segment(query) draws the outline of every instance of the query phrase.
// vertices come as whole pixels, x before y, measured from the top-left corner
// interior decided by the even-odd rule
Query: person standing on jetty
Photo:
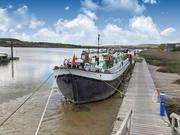
[[[132,64],[132,54],[127,55],[129,56],[129,60],[131,66]]]

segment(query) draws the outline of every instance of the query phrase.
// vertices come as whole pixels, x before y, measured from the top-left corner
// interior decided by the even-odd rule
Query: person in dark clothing
[[[129,61],[131,65],[132,63],[132,56],[133,55],[129,54]]]
[[[95,58],[96,63],[97,61],[97,65],[99,65],[99,59],[96,55]]]

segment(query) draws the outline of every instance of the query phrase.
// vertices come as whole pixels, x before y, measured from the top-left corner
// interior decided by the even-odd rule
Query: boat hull
[[[116,91],[117,90],[113,88],[117,88],[119,86],[122,79],[122,76],[120,76],[114,80],[110,81],[106,81],[93,79],[75,75],[70,74],[68,75],[59,75],[56,80],[59,88],[64,96],[64,97],[68,99],[74,103],[85,103],[92,102],[105,99],[109,97],[115,93]]]
[[[129,69],[130,65],[128,60],[125,60],[123,65],[117,65],[117,66],[113,68],[112,73],[107,73],[95,72],[87,71],[76,69],[62,68],[58,70],[56,70],[55,75],[57,84],[59,89],[62,93],[64,97],[74,103],[85,103],[103,100],[111,96],[116,92],[116,88],[118,88],[121,83],[123,78],[123,74],[125,74]]]
[[[83,103],[87,103],[102,100],[106,99],[111,96],[117,91],[116,88],[118,88],[120,86],[123,79],[123,75],[129,70],[129,65],[126,70],[120,75],[116,78],[112,80],[102,80],[90,78],[85,77],[72,74],[64,74],[56,76],[56,80],[59,90],[61,91],[65,98],[74,103],[80,104]]]

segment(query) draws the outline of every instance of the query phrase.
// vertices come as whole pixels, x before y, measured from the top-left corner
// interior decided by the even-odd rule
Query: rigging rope
[[[42,82],[39,86],[39,87],[34,90],[30,95],[31,96],[29,96],[24,100],[25,101],[21,103],[9,116],[1,123],[0,122],[0,127],[2,127],[14,114],[27,102],[36,92],[40,90],[40,89],[51,77],[54,73],[51,73],[47,78],[47,79]]]

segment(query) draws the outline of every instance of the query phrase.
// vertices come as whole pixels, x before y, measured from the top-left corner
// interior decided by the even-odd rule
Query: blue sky
[[[175,42],[180,42],[179,35],[180,37],[180,18],[178,14],[180,11],[180,0],[107,0],[38,0],[0,0],[0,37],[7,38],[17,38],[26,41],[34,41],[55,42],[79,44],[84,44],[93,45],[97,44],[97,34],[101,33],[101,44],[120,44],[124,45],[135,44],[152,43]]]

